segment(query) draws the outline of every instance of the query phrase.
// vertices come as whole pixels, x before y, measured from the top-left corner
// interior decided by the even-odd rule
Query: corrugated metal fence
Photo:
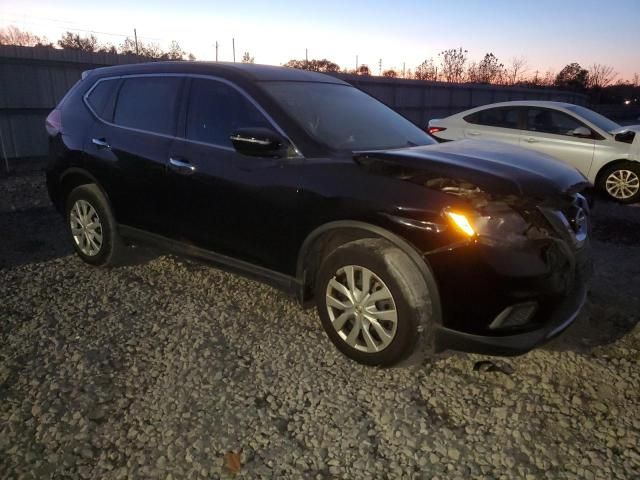
[[[44,125],[46,116],[68,90],[80,77],[82,71],[103,66],[142,62],[149,59],[135,56],[30,47],[0,46],[0,153],[2,164],[0,171],[16,168],[30,160],[41,159],[47,154],[47,144]],[[525,99],[558,100],[585,105],[587,99],[585,95],[564,91],[481,85],[456,84],[346,75],[337,75],[383,101],[419,125],[426,125],[430,119],[446,116],[476,106],[501,101]]]

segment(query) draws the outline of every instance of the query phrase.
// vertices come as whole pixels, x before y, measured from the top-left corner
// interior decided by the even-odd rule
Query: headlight
[[[489,205],[480,213],[476,212],[472,213],[448,209],[444,211],[445,216],[449,219],[449,223],[458,231],[470,238],[477,237],[487,243],[507,243],[520,242],[526,240],[526,232],[528,228],[528,224],[519,214],[508,207],[499,205],[494,207]]]
[[[445,210],[445,214],[456,229],[460,231],[470,237],[476,236],[476,232],[471,223],[467,215],[457,212],[449,210]]]

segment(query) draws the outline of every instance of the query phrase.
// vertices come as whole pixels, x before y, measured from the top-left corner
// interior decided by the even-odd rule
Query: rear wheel
[[[86,184],[75,188],[68,197],[66,203],[66,214],[67,226],[76,252],[84,262],[97,266],[113,266],[121,264],[125,256],[126,247],[122,243],[117,232],[117,225],[110,209],[107,199],[96,184]]]
[[[640,163],[634,162],[622,162],[607,168],[600,176],[600,188],[612,199],[622,203],[634,203],[640,201]]]
[[[431,299],[425,282],[419,270],[408,256],[398,248],[383,239],[365,239],[348,243],[338,248],[325,259],[317,276],[315,296],[318,310],[324,329],[337,348],[348,357],[365,364],[385,366],[395,364],[413,352],[421,325],[425,336],[431,337]],[[423,339],[427,343],[431,338]]]

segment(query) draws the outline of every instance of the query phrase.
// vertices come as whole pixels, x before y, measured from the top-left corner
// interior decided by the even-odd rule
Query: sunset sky
[[[601,0],[503,0],[343,1],[308,2],[292,0],[261,2],[250,0],[220,2],[195,0],[165,2],[148,0],[114,0],[90,3],[76,0],[37,1],[33,0],[0,0],[0,26],[13,25],[43,36],[55,42],[66,29],[87,35],[92,30],[100,40],[118,45],[137,28],[139,39],[158,42],[165,49],[171,39],[178,40],[183,48],[194,53],[199,60],[215,59],[215,41],[220,43],[220,60],[232,60],[231,37],[236,38],[236,59],[248,50],[258,63],[281,64],[293,58],[304,58],[306,47],[310,58],[328,58],[343,67],[354,68],[357,56],[360,64],[368,64],[374,73],[378,73],[378,62],[381,57],[383,68],[411,68],[444,49],[460,46],[468,50],[470,59],[478,60],[491,51],[505,64],[514,56],[526,57],[530,73],[560,70],[564,65],[575,61],[586,67],[593,63],[609,64],[625,79],[640,71],[640,0],[619,0],[610,4]]]

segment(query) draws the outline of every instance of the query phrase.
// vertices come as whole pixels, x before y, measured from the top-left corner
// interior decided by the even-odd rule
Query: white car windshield
[[[600,128],[606,132],[611,132],[615,130],[620,128],[620,125],[604,116],[594,111],[581,106],[575,105],[571,105],[566,108],[581,117]]]
[[[398,148],[410,146],[427,145],[436,143],[428,134],[390,108],[354,87],[340,84],[305,82],[263,82],[262,86],[291,117],[302,128],[314,139],[334,150],[345,150],[350,151]]]

